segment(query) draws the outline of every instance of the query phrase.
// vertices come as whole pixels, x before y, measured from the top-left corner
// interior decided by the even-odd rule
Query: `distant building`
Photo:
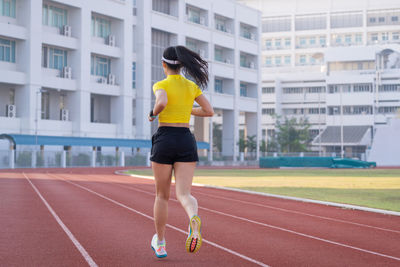
[[[371,145],[375,129],[386,124],[389,119],[393,117],[400,108],[400,4],[399,0],[322,0],[318,1],[306,0],[242,0],[238,1],[262,11],[262,133],[263,139],[274,134],[274,125],[273,114],[298,118],[307,117],[312,125],[310,133],[313,138],[314,149],[340,154],[342,144],[346,155],[363,154]]]
[[[0,133],[10,133],[67,136],[150,139],[156,125],[148,123],[147,116],[154,100],[151,88],[153,83],[164,78],[161,63],[162,52],[166,47],[174,45],[185,45],[207,59],[210,64],[210,83],[205,93],[220,116],[219,120],[222,125],[222,154],[236,159],[238,154],[239,114],[245,114],[247,131],[257,136],[260,131],[260,119],[261,103],[259,91],[261,76],[259,55],[261,51],[260,44],[261,15],[259,11],[230,0],[125,0],[60,0],[56,1],[38,0],[0,0]],[[212,143],[212,119],[196,118],[191,122],[198,140]]]

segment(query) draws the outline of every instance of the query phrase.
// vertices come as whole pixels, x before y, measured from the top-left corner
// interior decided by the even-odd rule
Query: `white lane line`
[[[90,189],[60,177],[60,178],[64,181],[89,192],[100,197],[113,203],[119,206],[129,210],[151,220],[154,220],[154,218],[146,214],[129,207],[119,202],[105,196]],[[203,238],[203,242],[207,243],[215,247],[234,255],[253,263],[264,267],[270,267],[266,264],[261,262],[237,252],[217,244],[211,241],[204,239]],[[172,225],[168,224],[166,226],[177,231],[186,235],[190,234],[188,232],[180,229]],[[54,175],[49,175],[58,179],[59,175],[58,177]]]
[[[271,228],[298,235],[312,239],[321,241],[327,243],[352,249],[379,256],[395,260],[400,261],[400,258],[368,250],[337,242],[302,233],[276,226],[259,222],[245,218],[233,215],[218,211],[199,206],[199,209],[205,210],[213,213],[229,217],[255,224],[269,228]],[[130,186],[126,186],[120,185],[116,183],[116,185],[136,191],[145,193],[153,196],[156,194],[143,190],[134,188]],[[178,202],[177,200],[172,199],[173,201]]]
[[[196,191],[194,191],[198,194],[204,195],[206,196],[215,198],[220,199],[233,201],[250,205],[255,206],[257,206],[272,209],[282,211],[289,213],[299,214],[302,215],[328,220],[342,223],[354,225],[364,227],[370,228],[378,230],[386,231],[395,233],[400,234],[400,231],[384,228],[369,225],[338,219],[323,216],[315,215],[307,213],[291,210],[275,207],[273,206],[256,203],[241,200],[217,196]]]
[[[41,194],[34,184],[33,184],[25,173],[22,173],[23,175],[28,181],[32,187],[38,195],[47,208],[60,226],[64,231],[75,246],[84,258],[88,264],[88,265],[92,267],[96,267],[98,266],[84,248],[74,236],[72,233],[66,226],[52,208],[49,204]]]
[[[347,224],[357,225],[357,226],[370,228],[378,230],[392,232],[400,235],[400,231],[363,224],[344,220],[337,219],[329,217],[322,216],[291,210],[275,207],[267,205],[240,200],[229,198],[221,197],[195,191],[198,193],[212,197],[227,200],[234,201],[251,205],[268,208],[282,211],[290,213],[298,214],[327,220],[339,222]],[[237,191],[243,193],[250,193],[247,191],[239,191],[235,189],[233,190],[225,188],[217,187],[213,187],[205,186],[200,184],[196,184],[196,186],[204,188],[220,189],[222,190]],[[139,178],[143,179],[152,180],[154,181],[154,178],[149,176],[133,175],[127,175],[135,178]],[[120,175],[124,175],[126,174],[116,172]]]

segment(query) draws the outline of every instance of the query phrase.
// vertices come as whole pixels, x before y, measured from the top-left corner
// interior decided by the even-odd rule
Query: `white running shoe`
[[[151,243],[151,247],[155,253],[156,257],[161,258],[167,257],[166,247],[166,243],[165,239],[161,242],[158,241],[158,237],[157,234],[155,234],[152,239]]]

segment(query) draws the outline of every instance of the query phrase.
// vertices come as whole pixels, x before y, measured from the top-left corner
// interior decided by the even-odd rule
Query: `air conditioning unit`
[[[14,105],[6,105],[6,117],[13,118],[17,117],[16,116],[16,106]]]
[[[72,30],[71,26],[67,25],[64,25],[62,28],[62,35],[70,37],[72,32],[71,30]]]
[[[199,49],[199,55],[203,58],[205,58],[206,54],[204,49]]]
[[[205,25],[205,17],[200,17],[200,23],[201,25]]]
[[[65,66],[64,68],[63,66],[62,72],[62,76],[63,78],[72,79],[72,68],[67,66]]]
[[[107,38],[107,45],[111,46],[115,46],[115,36],[113,35],[109,35]]]
[[[105,84],[107,83],[107,79],[104,77],[100,77],[98,81],[98,83]]]
[[[254,62],[250,62],[249,65],[250,68],[254,69],[255,67],[255,63]]]
[[[108,76],[108,84],[113,85],[115,85],[115,75],[110,73]]]
[[[225,59],[225,63],[230,64],[231,64],[231,60],[229,59]]]
[[[69,110],[65,109],[61,109],[60,112],[60,120],[63,121],[68,121],[69,119]]]
[[[250,39],[252,40],[256,40],[256,35],[254,33],[250,33]]]

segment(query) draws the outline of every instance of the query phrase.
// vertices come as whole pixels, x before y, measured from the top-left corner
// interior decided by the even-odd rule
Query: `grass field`
[[[342,203],[358,205],[362,206],[396,211],[400,211],[400,169],[285,169],[281,170],[259,169],[196,169],[194,182],[207,185],[221,186],[275,194]],[[129,172],[135,174],[152,176],[152,170],[134,170]]]

